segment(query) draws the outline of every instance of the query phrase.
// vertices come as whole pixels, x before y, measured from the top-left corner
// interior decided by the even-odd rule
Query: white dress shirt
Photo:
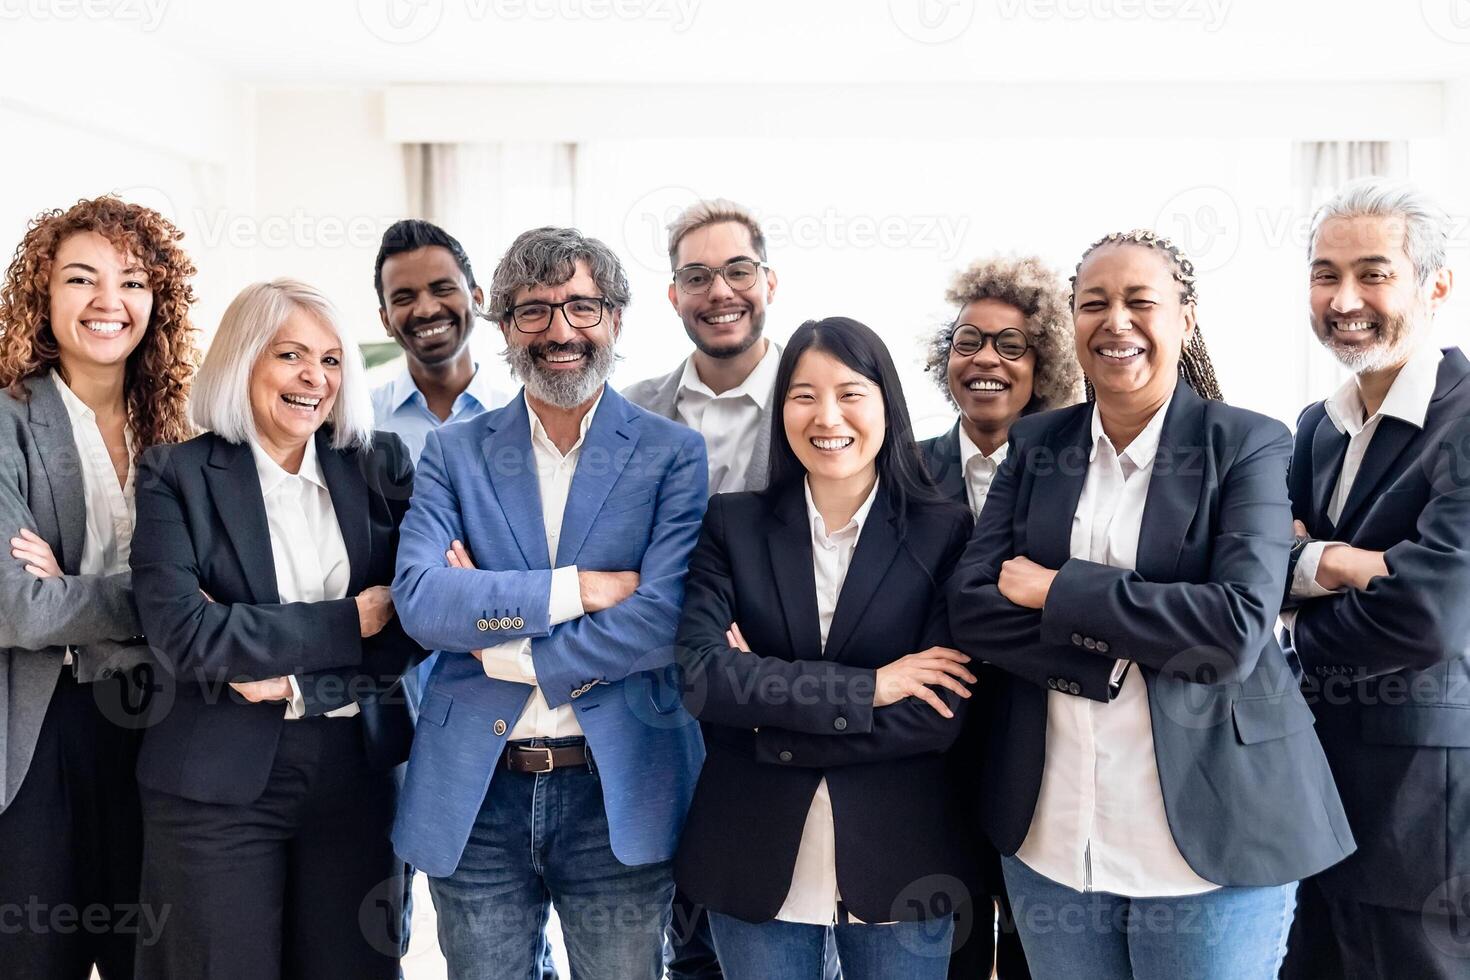
[[[835,825],[830,795],[825,777],[817,788],[807,815],[788,893],[775,919],[788,922],[821,925],[835,924],[840,898],[837,882],[835,856]],[[861,533],[873,505],[878,487],[878,482],[845,527],[829,533],[812,497],[809,485],[804,479],[805,497],[812,543],[813,563],[821,646],[824,651],[837,603]]]
[[[768,341],[766,353],[742,383],[727,391],[717,394],[700,380],[692,356],[686,360],[675,401],[676,420],[704,435],[708,454],[710,494],[744,490],[748,468],[765,411],[772,398],[779,361],[777,345]]]
[[[1324,403],[1326,415],[1339,432],[1350,436],[1334,492],[1329,501],[1327,518],[1335,524],[1339,520],[1367,451],[1383,417],[1392,416],[1422,429],[1435,391],[1442,352],[1431,345],[1425,345],[1410,356],[1395,378],[1376,413],[1367,419],[1356,377],[1350,378]],[[1291,585],[1291,595],[1296,598],[1310,598],[1333,594],[1315,580],[1322,554],[1328,548],[1345,542],[1314,541],[1303,548],[1296,565]],[[1294,625],[1295,610],[1289,610],[1280,617],[1289,629]]]
[[[85,534],[78,574],[85,575],[109,575],[128,571],[131,541],[135,520],[134,470],[132,462],[134,444],[131,429],[125,429],[125,439],[129,460],[125,483],[120,485],[108,448],[97,424],[96,414],[65,383],[53,367],[51,376],[68,413],[78,457],[85,505]],[[72,664],[73,656],[68,648],[63,663]]]
[[[299,472],[292,474],[279,465],[256,441],[250,443],[264,501],[279,602],[316,602],[345,599],[350,580],[350,566],[345,544],[312,437],[307,440]],[[293,696],[286,706],[286,719],[295,720],[305,716],[304,702],[295,676],[289,677]],[[326,713],[325,717],[350,717],[359,713],[359,706],[354,702]]]
[[[1004,462],[1008,451],[1008,443],[1002,442],[992,454],[987,455],[971,440],[961,424],[959,428],[959,448],[967,498],[973,515],[979,517],[999,466]]]
[[[1016,856],[1034,871],[1075,890],[1105,892],[1132,897],[1162,897],[1203,893],[1218,887],[1198,876],[1180,854],[1167,821],[1156,762],[1147,689],[1140,675],[1123,682],[1116,700],[1104,703],[1049,690],[1045,758],[1041,788],[1031,826]],[[1092,419],[1092,448],[1084,486],[1071,524],[1070,557],[1134,570],[1148,489],[1167,407],[1159,411],[1120,455],[1103,430],[1095,407]]]
[[[531,638],[521,638],[486,648],[481,655],[486,676],[536,687],[507,738],[511,740],[572,737],[583,734],[570,703],[551,709],[538,685],[533,663]],[[582,446],[602,399],[601,393],[581,421],[579,439],[564,456],[548,435],[538,415],[527,400],[533,450],[537,470],[543,521],[549,558],[554,563],[557,555],[565,508]],[[581,603],[577,566],[573,565],[554,569],[551,580],[549,614],[553,625],[579,618],[585,612]]]

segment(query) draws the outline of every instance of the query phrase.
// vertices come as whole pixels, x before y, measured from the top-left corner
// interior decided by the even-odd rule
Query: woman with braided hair
[[[1280,967],[1295,906],[1296,882],[1351,854],[1354,844],[1307,706],[1272,630],[1282,598],[1292,533],[1285,479],[1291,439],[1281,423],[1224,403],[1197,326],[1194,268],[1173,243],[1147,230],[1108,235],[1087,249],[1072,281],[1074,340],[1089,399],[1085,404],[1022,418],[1010,428],[1010,450],[988,494],[986,509],[948,587],[952,639],[962,651],[1002,669],[984,743],[982,824],[998,850],[1031,973],[1038,978],[1272,980]]]

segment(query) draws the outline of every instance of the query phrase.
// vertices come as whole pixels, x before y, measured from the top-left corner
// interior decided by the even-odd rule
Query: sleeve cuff
[[[481,659],[485,675],[493,679],[525,684],[535,685],[537,682],[531,655],[531,640],[522,639],[489,647],[483,650]]]
[[[1313,541],[1304,546],[1296,563],[1291,585],[1290,595],[1294,598],[1300,599],[1321,597],[1334,594],[1333,590],[1326,589],[1316,579],[1322,555],[1328,547],[1341,546],[1345,542]]]
[[[582,617],[585,611],[580,598],[580,587],[577,567],[573,565],[552,570],[549,603],[549,618],[552,626]]]
[[[286,706],[285,718],[289,720],[299,719],[305,717],[306,711],[304,700],[296,675],[289,675],[288,680],[291,690],[291,696]]]

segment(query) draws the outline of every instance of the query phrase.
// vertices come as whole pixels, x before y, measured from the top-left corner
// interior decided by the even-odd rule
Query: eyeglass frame
[[[514,328],[522,333],[533,336],[548,331],[559,310],[565,323],[573,329],[581,331],[590,330],[600,326],[604,318],[606,309],[614,307],[612,302],[603,297],[574,296],[560,303],[553,303],[541,300],[531,300],[512,306],[505,311],[505,317],[510,319]],[[548,306],[551,311],[548,317],[546,326],[540,330],[528,331],[521,327],[517,320],[517,311],[528,306]],[[597,321],[587,326],[580,326],[573,323],[567,316],[565,308],[568,304],[577,302],[596,302],[599,306],[599,316]]]
[[[687,295],[705,295],[713,285],[715,275],[719,276],[733,292],[743,293],[748,291],[757,284],[753,281],[748,287],[738,288],[730,284],[726,271],[731,265],[745,263],[755,266],[757,272],[770,269],[769,265],[759,260],[747,258],[736,258],[718,267],[712,267],[702,263],[689,263],[674,270],[672,274],[672,281],[680,291]],[[713,274],[709,284],[703,291],[692,292],[679,282],[679,273],[691,269],[702,269]]]
[[[983,351],[987,341],[999,357],[1009,361],[1018,360],[1033,348],[1030,338],[1023,329],[1015,327],[1008,327],[992,333],[986,332],[977,325],[963,322],[953,326],[949,332],[948,345],[950,351],[962,357],[974,357]],[[980,335],[980,343],[975,351],[966,354],[955,349],[954,343],[956,334],[967,326]],[[1024,345],[1023,351],[1013,356],[1006,355],[1001,351],[997,341],[1001,335],[1009,332],[1021,335]]]

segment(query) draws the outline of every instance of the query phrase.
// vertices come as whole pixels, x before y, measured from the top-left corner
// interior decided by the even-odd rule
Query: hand
[[[1383,552],[1357,548],[1345,545],[1337,545],[1323,549],[1315,578],[1322,587],[1335,591],[1342,589],[1365,590],[1373,578],[1388,574]]]
[[[585,612],[591,613],[611,608],[631,596],[639,585],[640,577],[637,572],[603,572],[579,571],[578,576],[582,606]]]
[[[393,616],[394,609],[391,591],[387,586],[371,586],[355,597],[360,623],[360,633],[363,638],[372,637],[382,630]]]
[[[965,698],[972,696],[965,684],[974,684],[977,678],[963,665],[971,660],[967,655],[950,648],[936,646],[901,658],[877,670],[875,695],[873,703],[875,708],[893,704],[907,697],[916,697],[925,701],[945,718],[954,718],[953,712],[931,687],[937,686],[945,687]]]
[[[18,536],[10,539],[13,557],[26,563],[25,570],[39,579],[60,577],[62,573],[47,542],[34,532],[27,529],[20,529]]]
[[[744,637],[737,623],[732,623],[726,634],[727,644],[732,648],[745,653],[750,653],[751,649]]]
[[[445,552],[446,559],[450,567],[475,571],[476,567],[472,561],[465,546],[460,540],[456,539],[452,543],[450,549]]]
[[[1002,595],[1017,606],[1039,610],[1044,607],[1051,585],[1058,572],[1046,568],[1025,557],[1018,556],[1005,561],[1002,565],[997,587]]]
[[[293,695],[288,677],[277,677],[258,681],[230,683],[230,687],[251,703],[275,701],[290,701]]]
[[[1300,539],[1309,539],[1310,535],[1305,525],[1302,521],[1293,519],[1293,533],[1295,538]]]

